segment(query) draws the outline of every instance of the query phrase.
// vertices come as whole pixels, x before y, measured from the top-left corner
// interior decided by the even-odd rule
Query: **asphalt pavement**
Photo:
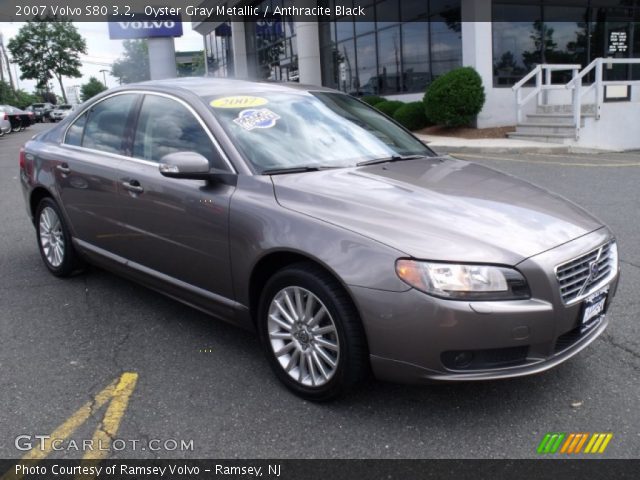
[[[546,432],[610,432],[614,434],[603,458],[638,458],[640,451],[640,241],[640,154],[557,155],[527,154],[459,155],[527,179],[581,204],[609,225],[618,236],[623,276],[610,315],[611,324],[605,334],[582,353],[552,371],[530,377],[494,382],[408,386],[371,382],[349,397],[326,405],[302,401],[283,388],[270,371],[255,336],[98,268],[64,281],[50,275],[39,258],[34,228],[28,221],[18,179],[18,149],[31,135],[50,125],[35,125],[25,132],[0,137],[0,406],[0,458],[20,458],[29,439],[65,430],[68,440],[50,458],[81,458],[83,453],[73,450],[71,440],[91,439],[108,414],[97,402],[97,394],[128,371],[137,376],[118,419],[118,451],[109,455],[118,458],[536,458],[536,448]],[[87,404],[95,415],[69,426]]]

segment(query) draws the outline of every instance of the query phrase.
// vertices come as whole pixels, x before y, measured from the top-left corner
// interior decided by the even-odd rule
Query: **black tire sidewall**
[[[352,306],[339,299],[335,299],[331,290],[335,291],[337,282],[305,270],[303,266],[292,266],[284,269],[274,275],[267,283],[262,293],[258,311],[257,326],[262,346],[270,364],[276,375],[288,388],[304,398],[315,401],[323,401],[330,400],[340,395],[350,387],[353,382],[351,372],[352,345],[345,329],[345,322],[360,322]],[[315,294],[328,310],[335,324],[340,348],[340,354],[337,369],[332,378],[325,384],[319,387],[309,387],[302,385],[290,377],[280,364],[274,354],[268,334],[267,322],[269,307],[274,296],[283,289],[294,286],[303,288]]]
[[[54,275],[62,277],[70,275],[76,268],[76,256],[72,244],[72,239],[64,218],[56,202],[52,198],[48,197],[41,200],[36,210],[35,223],[38,248],[43,261],[48,270]],[[43,210],[48,207],[54,210],[59,219],[65,244],[62,263],[57,268],[49,263],[41,245],[40,232],[40,217]]]

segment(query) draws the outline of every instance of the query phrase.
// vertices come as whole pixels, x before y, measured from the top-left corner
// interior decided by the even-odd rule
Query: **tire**
[[[262,292],[258,313],[257,324],[260,339],[268,360],[277,377],[292,391],[303,398],[314,401],[327,401],[341,396],[366,378],[369,372],[369,364],[366,338],[359,316],[350,298],[343,288],[333,277],[313,263],[302,262],[284,268],[271,277]],[[307,308],[311,300],[311,309]]]
[[[41,256],[45,265],[54,276],[61,277],[68,277],[85,266],[77,254],[73,246],[70,233],[59,208],[56,202],[51,197],[45,197],[39,204],[36,210],[35,223],[38,245]]]

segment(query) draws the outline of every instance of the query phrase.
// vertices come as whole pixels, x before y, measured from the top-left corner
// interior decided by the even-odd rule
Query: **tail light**
[[[21,171],[25,171],[26,169],[26,164],[25,151],[24,147],[21,147],[19,153],[19,167]]]
[[[8,115],[5,111],[3,120],[8,121],[9,119]]]

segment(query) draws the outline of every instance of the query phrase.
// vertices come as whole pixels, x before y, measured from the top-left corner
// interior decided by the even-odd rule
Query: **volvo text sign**
[[[153,17],[149,17],[142,15],[135,15],[135,21],[128,17],[110,17],[109,26],[109,34],[111,39],[124,39],[147,38],[170,37],[177,37],[182,36],[183,32],[181,18],[179,15],[173,16]]]

